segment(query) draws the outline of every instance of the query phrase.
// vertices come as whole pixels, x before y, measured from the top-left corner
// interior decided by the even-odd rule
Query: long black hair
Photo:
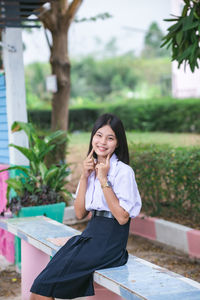
[[[127,141],[125,132],[123,124],[121,120],[116,116],[112,114],[107,113],[102,115],[96,120],[96,121],[92,130],[89,146],[88,155],[91,151],[92,149],[92,143],[93,137],[99,128],[100,128],[106,125],[109,125],[115,133],[117,139],[118,145],[114,152],[117,156],[119,160],[127,164],[129,164],[129,155]],[[96,153],[94,153],[94,157],[96,158]]]

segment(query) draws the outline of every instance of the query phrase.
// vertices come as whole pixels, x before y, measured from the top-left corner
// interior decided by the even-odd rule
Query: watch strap
[[[102,190],[103,189],[107,187],[107,188],[111,188],[111,184],[107,179],[107,182],[103,185],[101,185]]]

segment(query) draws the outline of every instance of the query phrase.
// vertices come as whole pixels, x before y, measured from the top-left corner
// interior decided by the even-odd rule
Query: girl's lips
[[[108,149],[104,147],[98,147],[97,146],[98,150],[102,151],[106,151]]]

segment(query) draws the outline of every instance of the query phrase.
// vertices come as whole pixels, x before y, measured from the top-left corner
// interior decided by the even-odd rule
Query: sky
[[[170,16],[170,4],[171,0],[88,0],[84,0],[78,12],[77,17],[79,18],[95,16],[100,13],[108,12],[113,17],[106,20],[99,20],[95,22],[73,23],[71,26],[69,34],[69,49],[70,57],[79,57],[96,52],[100,52],[103,51],[103,45],[107,43],[112,38],[116,38],[117,46],[119,53],[124,53],[132,50],[137,55],[142,50],[145,32],[153,21],[157,22],[164,33],[165,33],[170,24],[162,20]],[[35,61],[49,61],[49,52],[45,37],[43,28],[38,30],[34,30],[32,34],[23,31],[23,40],[26,46],[26,50],[24,52],[24,63],[28,64]]]

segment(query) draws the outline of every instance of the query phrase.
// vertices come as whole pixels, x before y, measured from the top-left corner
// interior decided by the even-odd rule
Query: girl
[[[93,128],[90,141],[88,155],[83,164],[83,169],[77,190],[74,205],[77,218],[80,219],[86,217],[89,212],[92,212],[92,216],[86,228],[81,235],[70,238],[67,242],[56,254],[46,267],[35,280],[31,289],[31,300],[54,299],[54,297],[65,299],[70,299],[78,297],[94,295],[93,280],[93,272],[99,269],[117,267],[125,264],[128,259],[128,254],[126,248],[129,230],[130,218],[134,218],[139,214],[141,207],[141,200],[132,168],[128,165],[129,161],[128,147],[125,132],[122,122],[115,116],[111,114],[104,114],[98,118]]]

